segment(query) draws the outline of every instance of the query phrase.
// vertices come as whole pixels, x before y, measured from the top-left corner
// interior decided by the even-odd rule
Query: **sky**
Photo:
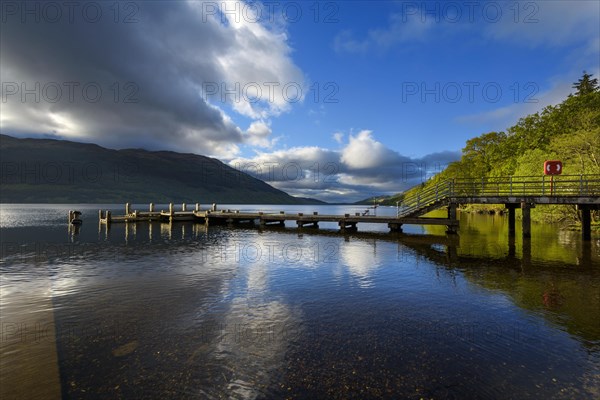
[[[168,150],[212,156],[293,195],[343,203],[402,191],[436,174],[459,157],[466,140],[487,132],[505,130],[521,117],[564,100],[584,70],[600,77],[600,1],[308,1],[137,1],[41,2],[2,1],[0,13],[1,133],[19,137],[43,137],[95,143],[110,148],[142,148],[150,150]]]

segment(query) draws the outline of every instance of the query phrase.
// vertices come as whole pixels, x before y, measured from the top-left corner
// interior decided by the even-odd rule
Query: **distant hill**
[[[396,206],[396,202],[401,202],[404,197],[403,193],[391,195],[384,195],[372,197],[358,201],[352,204],[361,205],[372,205],[375,203],[379,205]]]
[[[50,139],[20,139],[0,134],[0,203],[142,203],[153,202],[157,203],[182,202],[207,204],[216,203],[267,204],[325,204],[317,200],[294,197],[238,170],[232,168],[216,159],[194,154],[185,154],[168,151],[150,151],[139,149],[111,150],[97,145]]]

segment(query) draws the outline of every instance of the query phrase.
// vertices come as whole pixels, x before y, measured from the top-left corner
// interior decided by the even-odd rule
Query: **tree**
[[[600,126],[593,129],[576,131],[568,135],[561,135],[554,138],[551,146],[552,150],[559,154],[562,160],[565,164],[565,173],[574,174],[596,174],[600,173]]]
[[[598,82],[598,78],[591,79],[593,75],[585,72],[587,71],[583,71],[583,76],[577,82],[573,84],[572,88],[577,89],[576,96],[579,96],[599,91]]]
[[[463,160],[470,165],[471,172],[474,177],[480,177],[487,176],[497,163],[497,161],[502,159],[502,147],[507,138],[505,132],[491,132],[478,136],[467,141],[465,147],[462,151]]]

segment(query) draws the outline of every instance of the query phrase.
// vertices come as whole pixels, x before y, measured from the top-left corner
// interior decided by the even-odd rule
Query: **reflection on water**
[[[340,246],[340,259],[341,263],[348,271],[352,276],[356,278],[360,286],[364,288],[372,287],[373,283],[371,279],[375,271],[381,265],[377,262],[376,251],[376,242],[375,240],[370,243],[345,243]]]
[[[189,223],[112,225],[110,230],[97,224],[97,209],[111,206],[3,206],[0,214],[2,242],[0,315],[2,319],[1,398],[195,398],[321,398],[326,397],[448,398],[548,397],[557,398],[599,398],[600,386],[600,244],[597,237],[590,243],[581,243],[578,232],[560,232],[549,226],[533,226],[532,240],[508,239],[505,218],[463,214],[459,236],[445,236],[442,227],[405,227],[405,234],[387,234],[384,226],[358,226],[373,233],[337,234],[334,225],[315,231],[299,231],[294,228],[221,228]],[[78,229],[66,225],[66,210],[82,209],[84,224]],[[345,213],[344,207],[312,207],[295,212]],[[381,208],[379,214],[396,210]]]

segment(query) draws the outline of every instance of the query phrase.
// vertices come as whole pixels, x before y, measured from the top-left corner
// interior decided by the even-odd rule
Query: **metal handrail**
[[[546,176],[522,176],[478,178],[461,178],[449,179],[438,182],[434,185],[425,185],[422,189],[403,199],[401,205],[398,209],[397,216],[402,217],[424,209],[437,203],[441,203],[450,198],[499,196],[503,197],[522,196],[532,197],[537,196],[600,196],[600,175],[596,174],[588,175],[561,175],[552,177]]]

